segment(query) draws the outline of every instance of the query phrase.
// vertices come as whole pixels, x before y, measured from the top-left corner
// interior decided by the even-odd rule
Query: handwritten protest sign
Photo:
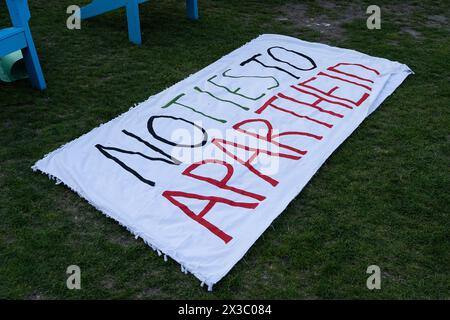
[[[141,103],[115,119],[52,152],[32,167],[60,180],[106,215],[116,220],[155,249],[179,262],[184,270],[193,274],[210,287],[224,277],[273,221],[298,194],[333,151],[392,93],[411,72],[406,65],[352,51],[304,41],[280,35],[262,35],[195,74]]]

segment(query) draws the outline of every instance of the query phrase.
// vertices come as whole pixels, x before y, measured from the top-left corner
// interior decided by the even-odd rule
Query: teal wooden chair
[[[0,29],[0,58],[16,51],[21,50],[32,86],[41,90],[46,89],[46,84],[42,70],[39,61],[37,53],[28,23],[30,16],[27,0],[6,0],[7,5],[13,27]]]
[[[129,40],[136,45],[140,45],[142,41],[141,37],[139,11],[139,5],[149,0],[93,0],[91,3],[81,8],[81,19],[83,20],[114,10],[125,7],[127,16]],[[187,15],[190,19],[194,20],[198,19],[198,5],[197,0],[186,0]]]

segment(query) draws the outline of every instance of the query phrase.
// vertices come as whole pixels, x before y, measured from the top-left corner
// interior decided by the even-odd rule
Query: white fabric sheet
[[[299,193],[332,152],[394,91],[411,72],[406,65],[352,51],[278,35],[262,35],[193,75],[145,101],[118,117],[54,151],[36,163],[33,169],[41,171],[62,182],[106,215],[116,220],[155,249],[179,262],[183,269],[193,274],[210,287],[224,277],[272,222]]]

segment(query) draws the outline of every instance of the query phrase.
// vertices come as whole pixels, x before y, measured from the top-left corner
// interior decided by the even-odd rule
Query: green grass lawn
[[[66,8],[75,1],[30,0],[32,30],[48,85],[45,92],[34,91],[26,80],[0,86],[0,298],[41,299],[139,298],[184,299],[240,298],[305,299],[390,298],[450,298],[450,177],[449,172],[450,108],[450,4],[446,1],[375,1],[382,8],[382,30],[367,30],[365,9],[372,1],[283,1],[199,0],[201,20],[194,22],[185,19],[183,0],[151,1],[140,8],[144,44],[138,48],[128,42],[124,12],[120,10],[82,23],[82,30],[68,30]],[[263,33],[278,33],[352,49],[404,63],[415,71],[380,108],[355,131],[328,160],[306,187],[223,280],[209,294],[192,275],[184,275],[175,261],[165,262],[140,240],[136,240],[126,229],[106,217],[64,186],[54,184],[44,175],[32,172],[31,165],[47,153],[126,111],[133,105],[181,80]],[[80,265],[82,272],[82,290],[66,289],[66,267],[73,264]],[[382,269],[382,290],[369,291],[366,287],[367,266],[377,264]],[[0,0],[0,28],[9,25],[5,2]],[[317,27],[328,22],[330,27]]]

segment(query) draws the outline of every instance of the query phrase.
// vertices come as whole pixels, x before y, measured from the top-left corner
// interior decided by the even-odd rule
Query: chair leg
[[[198,11],[198,5],[197,0],[186,0],[186,4],[187,14],[188,18],[192,20],[196,20],[199,18]]]
[[[32,40],[30,42],[31,36],[30,34],[28,38],[28,47],[21,50],[23,55],[26,67],[32,86],[41,90],[46,89],[46,84],[44,76],[41,67],[36,49]]]
[[[141,32],[140,28],[139,7],[139,1],[137,0],[128,0],[127,2],[126,9],[128,25],[128,28],[129,40],[133,43],[137,45],[141,45]]]

